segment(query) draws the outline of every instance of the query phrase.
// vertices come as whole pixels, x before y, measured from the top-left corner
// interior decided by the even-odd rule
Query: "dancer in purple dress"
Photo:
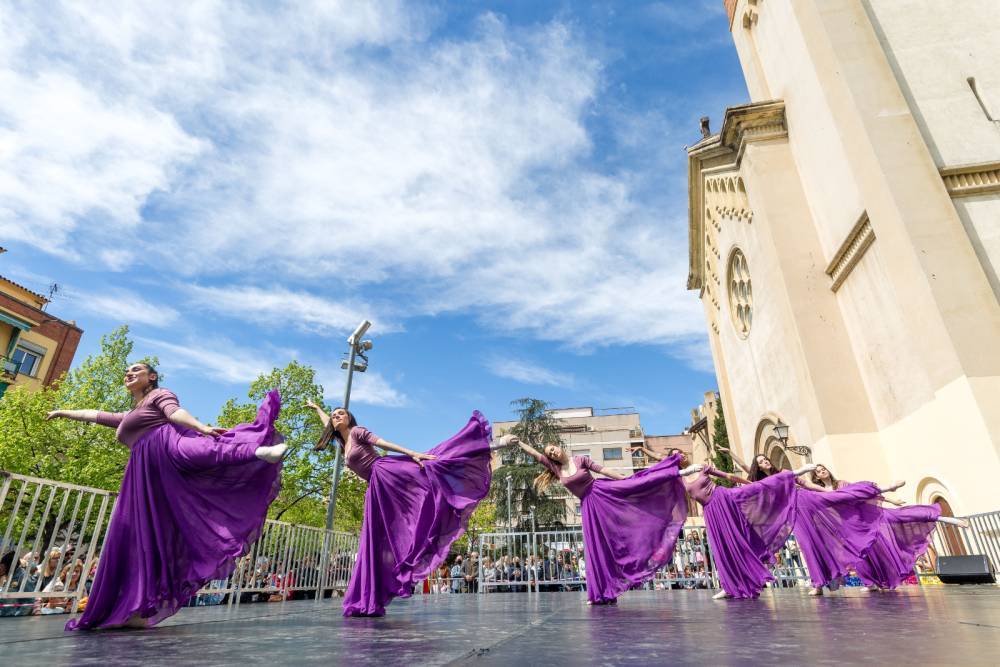
[[[812,585],[809,595],[815,596],[822,595],[824,586],[833,591],[871,548],[877,537],[883,514],[881,503],[884,493],[896,490],[905,484],[901,481],[882,490],[870,482],[849,483],[835,478],[826,466],[818,463],[811,477],[802,479],[796,495],[796,511],[793,532],[807,566]]]
[[[67,623],[67,630],[151,626],[176,613],[209,580],[228,577],[238,559],[258,537],[269,505],[279,491],[280,462],[286,448],[273,426],[281,406],[277,392],[268,392],[253,424],[242,424],[228,430],[206,426],[180,407],[175,394],[158,386],[158,374],[148,363],[130,365],[125,375],[125,385],[132,395],[134,408],[126,413],[109,413],[92,410],[60,410],[49,413],[48,418],[67,418],[117,428],[117,438],[131,450],[101,556],[91,594],[82,617]]]
[[[328,415],[317,404],[309,403],[324,424],[331,423],[347,467],[368,482],[358,556],[343,603],[343,616],[382,616],[392,597],[410,597],[414,585],[425,578],[445,561],[452,543],[464,533],[470,516],[489,490],[491,475],[491,425],[477,410],[459,433],[424,454],[415,452],[380,438],[357,424],[353,414],[340,407]],[[405,456],[380,456],[375,447],[399,453]]]
[[[717,599],[735,598],[756,599],[767,584],[775,579],[768,565],[774,562],[774,556],[791,533],[794,514],[795,477],[812,471],[815,466],[807,465],[795,471],[780,471],[768,460],[764,465],[761,478],[754,482],[716,469],[709,465],[690,466],[701,473],[686,484],[688,495],[704,507],[704,518],[710,547],[722,590],[713,597]],[[686,454],[674,448],[670,455],[680,457],[679,465],[687,464]],[[717,485],[713,478],[725,479],[739,486],[730,488]],[[655,459],[660,457],[648,450],[644,450]]]
[[[674,547],[687,516],[687,507],[680,475],[690,474],[696,470],[678,470],[676,456],[639,472],[627,478],[619,473],[604,469],[586,456],[570,456],[564,448],[556,445],[545,445],[543,454],[510,434],[501,438],[501,444],[515,444],[547,469],[536,478],[535,487],[541,493],[557,479],[566,489],[581,500],[582,524],[586,558],[588,604],[614,604],[619,595],[651,578],[659,568],[672,560]],[[612,479],[594,481],[592,472]]]

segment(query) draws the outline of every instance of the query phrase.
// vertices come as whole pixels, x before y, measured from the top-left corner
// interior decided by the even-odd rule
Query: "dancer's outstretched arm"
[[[375,444],[382,449],[399,453],[407,456],[414,460],[420,467],[423,467],[422,460],[435,460],[437,457],[433,455],[416,452],[381,438],[379,438]]]
[[[613,470],[602,469],[598,470],[593,467],[590,467],[591,472],[616,480],[622,480],[627,478],[628,476]]]
[[[658,462],[663,460],[667,457],[665,455],[661,455],[656,453],[644,446],[638,447],[651,459]]]
[[[742,460],[740,456],[730,449],[730,448],[717,445],[714,448],[722,452],[728,453],[730,457],[743,471],[749,475],[751,471],[750,467]]]
[[[531,446],[521,441],[518,436],[511,434],[506,434],[499,439],[498,449],[509,446],[517,446],[523,451],[538,462],[542,462],[545,457],[539,452]]]
[[[805,488],[813,491],[822,492],[832,491],[832,489],[826,487],[815,483],[809,478],[804,477],[796,481],[799,485]]]
[[[99,411],[90,409],[82,410],[57,410],[49,412],[45,417],[46,421],[61,418],[90,423],[97,423],[98,415]]]
[[[727,480],[735,484],[742,485],[751,484],[751,481],[745,478],[726,472],[717,469],[711,466],[707,466],[707,474],[716,477]]]
[[[204,435],[212,437],[216,437],[227,432],[227,429],[219,427],[211,427],[202,423],[184,409],[179,407],[167,417],[170,422],[196,431]]]
[[[305,406],[314,410],[319,418],[324,429],[327,427],[330,421],[330,415],[319,405],[310,400],[306,400]]]

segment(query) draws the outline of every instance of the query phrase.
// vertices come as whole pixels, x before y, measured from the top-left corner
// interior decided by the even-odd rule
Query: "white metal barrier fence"
[[[458,583],[455,577],[439,579],[439,591],[470,592],[569,591],[585,589],[586,561],[581,530],[577,528],[562,531],[489,533],[479,536],[476,584],[468,585],[466,576]],[[917,564],[915,575],[923,578],[936,576],[937,556],[985,554],[994,568],[1000,566],[1000,511],[969,516],[969,529],[939,523],[927,553]],[[660,569],[646,587],[663,590],[678,589],[718,588],[718,580],[704,526],[686,526],[676,545],[672,564]],[[774,587],[811,586],[808,570],[793,534],[777,554],[772,569],[775,578]],[[470,568],[464,567],[460,572],[467,573]]]
[[[1000,511],[987,512],[966,517],[970,525],[968,529],[939,523],[932,537],[931,545],[925,557],[917,563],[917,575],[923,578],[936,577],[938,556],[986,555],[990,565],[995,573],[1000,566]]]
[[[94,578],[117,494],[103,490],[0,471],[0,616],[75,612],[85,602]],[[355,560],[359,537],[348,533],[267,520],[258,539],[227,578],[211,582],[193,598],[191,604],[202,605],[268,600],[327,597],[347,586]]]

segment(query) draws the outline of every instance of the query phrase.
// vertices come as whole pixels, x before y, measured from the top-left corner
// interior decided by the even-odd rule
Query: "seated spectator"
[[[42,591],[46,593],[64,593],[77,590],[83,571],[83,561],[78,559],[74,562],[66,564],[62,569],[59,575],[52,578]],[[37,601],[39,613],[43,615],[64,613],[68,610],[71,603],[70,598],[52,597],[50,598],[39,598]]]
[[[43,592],[49,585],[59,574],[58,570],[59,562],[62,556],[60,548],[54,548],[49,551],[45,560],[42,564],[39,585]]]

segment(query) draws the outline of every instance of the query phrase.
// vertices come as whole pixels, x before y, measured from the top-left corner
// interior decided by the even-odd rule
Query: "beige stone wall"
[[[985,118],[965,78],[975,75],[981,91],[990,94],[1000,80],[1000,68],[979,74],[970,70],[976,63],[994,63],[1000,53],[1000,2],[976,0],[942,6],[929,0],[807,0],[752,3],[740,0],[734,6],[733,37],[755,106],[730,111],[721,135],[691,148],[692,288],[700,289],[731,440],[746,458],[768,446],[769,424],[779,418],[791,426],[793,442],[813,446],[814,459],[829,464],[842,479],[909,480],[900,496],[911,502],[928,502],[941,494],[961,514],[1000,508],[1000,493],[980,480],[1000,475],[1000,471],[1000,308],[997,298],[1000,235],[997,194],[982,189],[972,192],[940,170],[954,164],[1000,159],[1000,129]],[[747,257],[753,284],[753,327],[745,337],[733,326],[725,269],[734,247]],[[712,180],[724,174],[741,180],[750,216],[713,216]],[[751,125],[756,108],[763,114],[774,98],[784,103],[785,137]]]

